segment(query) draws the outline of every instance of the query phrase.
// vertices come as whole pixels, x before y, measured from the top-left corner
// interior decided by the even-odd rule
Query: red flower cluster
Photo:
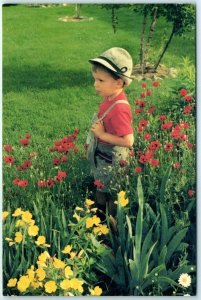
[[[183,90],[182,88],[179,92],[181,97],[182,96],[184,98],[185,102],[189,102],[193,100],[193,96],[191,94],[190,96],[187,90],[183,88]],[[183,112],[185,114],[190,114],[193,109],[194,106],[192,105],[188,105],[184,107]]]
[[[79,133],[79,129],[75,129],[72,135],[66,136],[61,139],[54,142],[54,146],[50,148],[49,147],[49,151],[57,151],[61,153],[66,153],[66,154],[70,151],[68,150],[73,150],[74,152],[78,152],[78,150],[74,142],[76,140],[77,136]]]
[[[10,155],[9,156],[5,156],[4,159],[4,160],[6,164],[10,164],[10,165],[14,164],[15,161],[14,156]]]
[[[25,136],[25,138],[19,139],[20,144],[24,147],[26,147],[30,144],[30,140],[31,136],[29,133],[26,133]]]
[[[63,163],[66,163],[68,159],[66,155],[65,155],[60,158],[55,158],[52,160],[52,164],[56,166],[57,166]]]
[[[104,186],[104,184],[98,180],[95,180],[94,183],[94,185],[98,188],[102,189]]]
[[[28,180],[23,180],[19,178],[15,178],[13,181],[13,184],[18,186],[22,188],[25,187],[29,186],[28,185]]]
[[[7,152],[12,152],[13,148],[12,149],[12,145],[3,145],[3,150]]]
[[[24,163],[17,167],[17,170],[22,171],[26,170],[32,166],[32,161],[28,160],[26,161],[24,161]]]
[[[57,175],[53,178],[55,179],[49,178],[46,180],[39,180],[38,182],[38,186],[39,188],[43,188],[45,187],[49,188],[53,187],[55,182],[62,182],[64,178],[68,177],[67,176],[67,173],[64,171],[58,171]]]

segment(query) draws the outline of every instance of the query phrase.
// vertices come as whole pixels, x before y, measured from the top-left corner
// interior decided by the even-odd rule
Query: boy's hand
[[[91,130],[97,138],[101,138],[101,136],[104,132],[105,134],[105,129],[102,123],[101,122],[97,122],[93,124],[91,128]]]

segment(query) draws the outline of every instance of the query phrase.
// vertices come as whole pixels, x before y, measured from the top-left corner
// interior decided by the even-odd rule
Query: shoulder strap
[[[104,113],[100,119],[99,117],[99,121],[103,120],[108,113],[114,108],[114,106],[120,103],[123,103],[129,105],[128,101],[124,100],[118,100],[114,102]]]

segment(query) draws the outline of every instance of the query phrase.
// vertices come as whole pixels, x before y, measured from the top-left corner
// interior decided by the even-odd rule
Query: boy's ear
[[[124,87],[124,83],[123,79],[119,78],[118,80],[117,78],[117,83],[120,88]]]

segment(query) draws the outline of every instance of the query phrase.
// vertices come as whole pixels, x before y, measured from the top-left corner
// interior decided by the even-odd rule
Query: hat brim
[[[111,64],[104,60],[100,58],[96,58],[94,59],[90,59],[89,62],[91,63],[96,62],[104,66],[110,70],[117,74],[125,81],[126,85],[129,85],[131,82],[133,78],[128,76],[124,74],[119,74],[117,71]]]

